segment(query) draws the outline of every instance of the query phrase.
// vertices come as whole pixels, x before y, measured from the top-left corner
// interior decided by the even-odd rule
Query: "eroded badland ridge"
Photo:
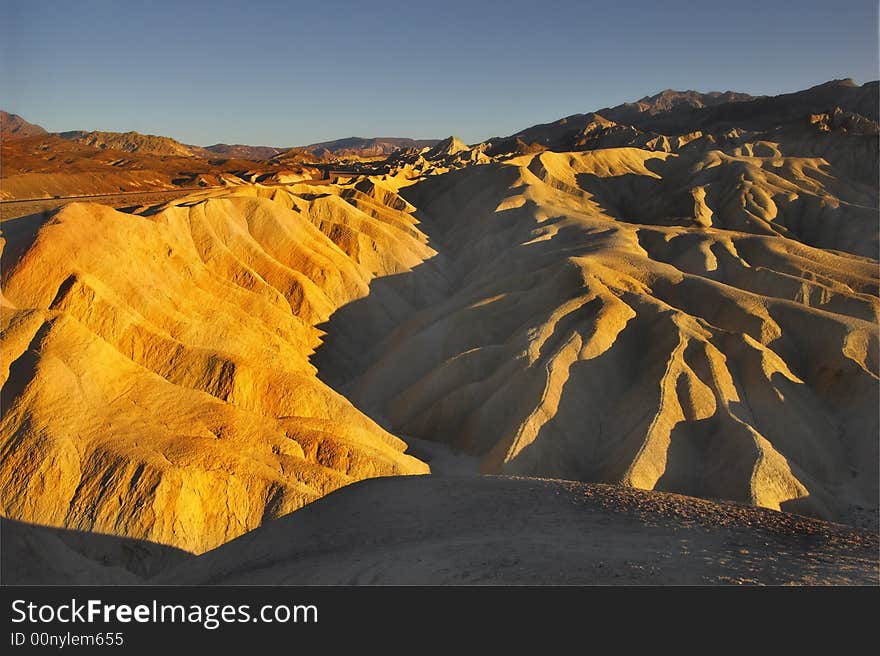
[[[428,452],[408,445],[438,442],[472,458],[480,472],[631,486],[793,512],[876,532],[878,487],[878,130],[877,85],[840,81],[772,98],[667,91],[634,103],[567,118],[472,146],[455,139],[396,151],[362,165],[363,172],[320,180],[246,179],[161,204],[120,210],[94,203],[72,203],[56,211],[3,222],[2,513],[13,520],[148,541],[196,553],[205,552],[362,478],[429,472]],[[862,544],[851,580],[876,580],[876,565],[855,533],[834,545]],[[205,568],[205,578],[233,580],[235,549]],[[504,479],[482,478],[473,495],[493,494]],[[528,497],[530,488],[512,483],[503,494]],[[30,139],[90,145],[35,133]],[[796,530],[819,535],[821,521]],[[252,539],[274,544],[263,529]],[[442,502],[462,513],[459,498]],[[282,520],[295,528],[300,512]]]

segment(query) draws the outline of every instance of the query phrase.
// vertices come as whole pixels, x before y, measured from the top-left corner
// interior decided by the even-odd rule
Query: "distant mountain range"
[[[694,90],[680,91],[670,89],[630,102],[584,114],[574,114],[549,123],[537,124],[507,137],[495,137],[484,142],[483,150],[490,156],[502,154],[521,154],[543,150],[576,151],[625,146],[672,151],[696,139],[716,141],[730,130],[767,130],[810,116],[838,112],[867,119],[858,129],[871,131],[878,120],[878,82],[870,82],[860,86],[849,79],[840,79],[818,85],[803,91],[775,96],[757,96],[731,91],[702,93]],[[56,136],[99,149],[147,155],[234,159],[296,163],[344,158],[374,158],[437,147],[442,142],[438,139],[415,139],[403,137],[350,137],[295,147],[259,146],[220,143],[205,147],[185,144],[169,137],[141,134],[136,132],[66,131]],[[50,134],[40,126],[28,122],[18,115],[2,112],[2,137],[6,141]]]
[[[228,144],[222,143],[206,146],[184,144],[170,137],[142,134],[132,131],[127,132],[87,131],[77,130],[57,133],[61,138],[105,150],[164,156],[202,157],[208,159],[217,157],[253,160],[267,160],[280,156],[286,159],[296,156],[298,158],[327,159],[339,157],[373,157],[386,156],[398,150],[414,148],[418,149],[437,144],[439,139],[416,140],[404,137],[350,137],[295,147],[257,146],[242,144]],[[50,134],[43,127],[28,122],[18,115],[2,112],[2,137],[7,140],[24,138]]]
[[[716,141],[729,137],[729,130],[766,131],[815,115],[838,112],[864,117],[870,124],[878,122],[878,82],[870,82],[860,86],[849,79],[831,81],[796,93],[757,97],[731,91],[707,93],[667,90],[634,102],[601,109],[591,113],[571,115],[552,122],[532,126],[507,137],[496,137],[488,140],[490,154],[533,152],[537,150],[576,151],[625,146],[672,151],[695,139]]]

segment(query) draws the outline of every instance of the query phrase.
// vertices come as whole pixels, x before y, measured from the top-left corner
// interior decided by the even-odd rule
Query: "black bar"
[[[727,645],[744,639],[759,625],[810,627],[815,620],[827,635],[838,621],[850,640],[856,631],[873,628],[876,588],[716,588],[438,587],[10,587],[1,587],[4,627],[0,642],[4,654],[78,650],[90,653],[182,653],[187,644],[225,654],[235,649],[292,645],[319,641],[328,647],[404,641],[404,636],[421,635],[426,645],[453,636],[482,635],[495,642],[540,635],[555,641],[564,638],[597,647],[608,639],[617,640],[626,654],[636,642],[669,638],[671,632],[693,637],[691,630],[714,631]],[[87,617],[89,600],[100,600],[94,622],[20,621],[30,605],[38,618],[42,606],[45,621],[60,611],[63,620],[78,606],[82,621]],[[153,613],[146,621],[120,620],[118,605],[143,606]],[[179,611],[159,623],[156,610],[162,606],[184,606],[189,621],[183,622]],[[74,636],[93,636],[90,644],[71,645]],[[223,606],[237,609],[226,614],[235,621],[223,621]],[[242,605],[248,605],[249,621],[238,611]],[[621,623],[629,629],[620,635]],[[252,616],[262,613],[267,621]]]

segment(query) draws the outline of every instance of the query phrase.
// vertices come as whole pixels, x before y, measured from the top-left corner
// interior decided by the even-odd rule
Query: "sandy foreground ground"
[[[69,583],[243,584],[289,585],[390,584],[592,585],[819,584],[878,584],[878,536],[788,513],[617,486],[525,478],[435,475],[379,478],[353,484],[201,556],[137,541],[4,523],[3,583],[63,581]]]
[[[848,528],[772,511],[626,488],[561,481],[495,477],[403,477],[366,481],[347,487],[287,518],[275,522],[159,576],[157,583],[372,584],[713,584],[717,583],[778,584],[878,583],[877,538]]]

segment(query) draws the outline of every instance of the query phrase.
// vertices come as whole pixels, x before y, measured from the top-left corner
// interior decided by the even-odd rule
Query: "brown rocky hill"
[[[281,170],[281,166],[260,164],[252,161],[220,158],[215,155],[212,159],[192,156],[165,155],[105,149],[50,134],[11,140],[4,139],[0,147],[3,165],[0,171],[0,196],[3,200],[29,198],[50,198],[54,196],[79,196],[120,192],[137,192],[235,184]]]
[[[123,152],[156,155],[165,155],[183,157],[193,156],[194,154],[191,148],[171,138],[153,135],[145,135],[131,131],[126,133],[93,131],[89,132],[80,131],[59,132],[60,137],[100,149],[108,149]]]
[[[4,141],[48,134],[46,130],[40,126],[28,122],[18,115],[9,113],[5,111],[0,111],[0,136]]]

